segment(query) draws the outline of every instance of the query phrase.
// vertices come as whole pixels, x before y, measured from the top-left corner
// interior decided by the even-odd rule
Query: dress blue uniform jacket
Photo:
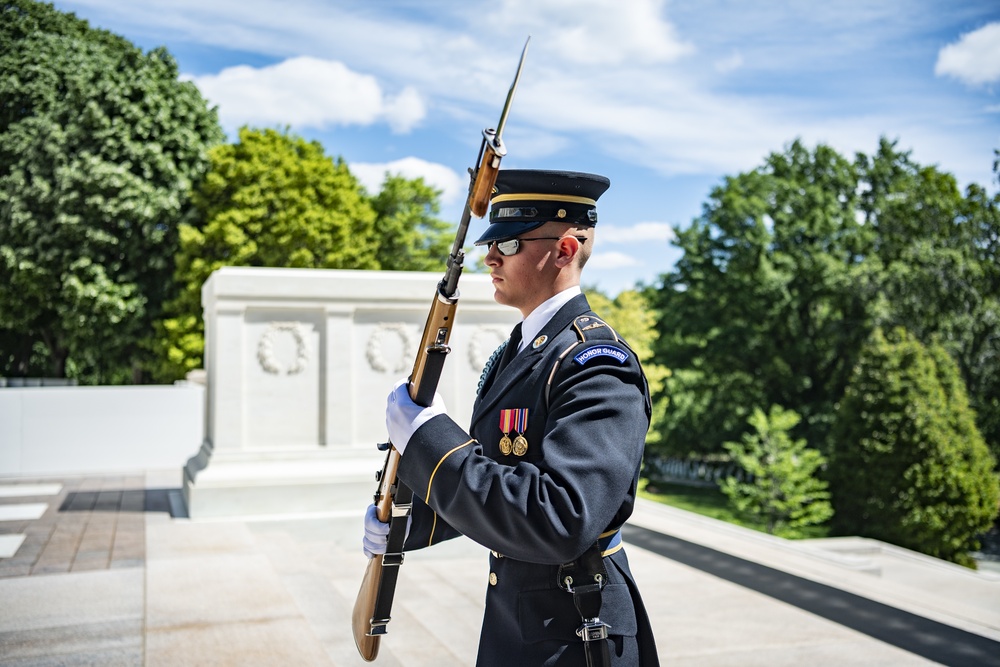
[[[500,372],[488,365],[474,409],[469,434],[446,415],[435,416],[414,433],[401,460],[398,476],[414,493],[412,519],[405,550],[422,548],[462,534],[491,550],[490,571],[477,666],[585,665],[582,641],[575,632],[582,622],[571,595],[557,586],[557,566],[575,560],[603,535],[620,527],[632,513],[650,411],[648,389],[638,359],[622,340],[591,311],[584,295],[579,295],[563,306],[537,336]],[[609,578],[603,591],[600,619],[609,625],[613,666],[658,665],[651,629],[624,552],[618,546],[603,559]],[[529,446],[522,456],[500,452],[502,410],[528,408],[524,434]]]

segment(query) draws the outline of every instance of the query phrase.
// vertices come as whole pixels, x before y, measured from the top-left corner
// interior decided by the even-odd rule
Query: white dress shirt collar
[[[542,329],[551,319],[559,309],[576,296],[582,293],[581,287],[577,285],[569,288],[551,297],[533,310],[522,322],[522,338],[518,351],[523,350],[527,343],[533,341]]]

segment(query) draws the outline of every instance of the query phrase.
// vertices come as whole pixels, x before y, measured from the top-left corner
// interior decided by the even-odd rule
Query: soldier
[[[449,417],[439,396],[428,409],[414,404],[402,379],[387,400],[386,420],[390,438],[402,456],[397,476],[415,493],[405,551],[426,547],[462,534],[491,550],[490,571],[477,665],[658,666],[652,632],[621,541],[620,528],[632,512],[650,410],[648,388],[636,354],[590,308],[580,288],[581,271],[593,249],[597,200],[611,184],[606,177],[582,173],[532,170],[502,170],[491,201],[490,224],[475,245],[486,246],[496,302],[519,309],[524,319],[484,368],[468,432]],[[387,525],[378,521],[371,506],[366,520],[365,553],[384,553]]]

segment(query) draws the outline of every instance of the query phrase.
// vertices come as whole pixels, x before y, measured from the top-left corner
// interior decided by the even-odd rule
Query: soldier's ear
[[[581,249],[580,241],[575,236],[564,236],[557,242],[557,254],[555,258],[556,266],[562,268],[573,263],[574,260]]]

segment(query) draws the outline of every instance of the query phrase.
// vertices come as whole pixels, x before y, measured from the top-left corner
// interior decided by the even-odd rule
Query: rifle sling
[[[601,621],[599,617],[602,601],[602,590],[609,580],[603,560],[601,543],[596,543],[575,561],[560,566],[558,573],[558,583],[561,588],[573,595],[574,604],[581,617],[582,623],[575,633],[582,639],[587,667],[607,667],[611,665],[608,634],[609,625]]]
[[[403,548],[411,509],[412,491],[401,481],[397,479],[387,544],[387,549],[383,557],[380,581],[371,621],[371,635],[386,634],[386,625],[389,621],[398,574],[404,557]]]

